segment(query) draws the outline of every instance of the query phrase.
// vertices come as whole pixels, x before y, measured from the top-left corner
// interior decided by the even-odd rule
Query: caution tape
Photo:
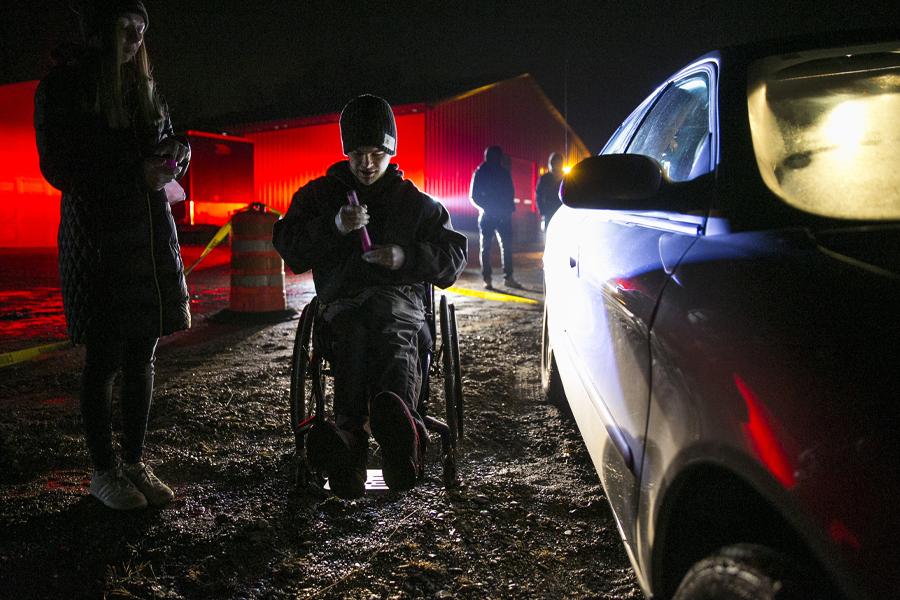
[[[70,342],[57,342],[11,352],[0,354],[0,368],[7,367],[20,362],[31,360],[41,355],[62,349],[70,345]]]
[[[527,297],[491,291],[472,290],[472,289],[451,286],[445,290],[447,291],[461,295],[496,301],[528,304],[540,304],[539,301]]]
[[[189,266],[184,272],[185,277],[189,275],[198,264],[216,247],[227,237],[231,230],[231,219],[226,224],[221,227],[212,238],[196,261]]]
[[[0,354],[0,368],[6,367],[33,359],[41,355],[56,351],[70,346],[70,342],[57,342],[11,352]],[[203,259],[228,236],[231,230],[231,218],[216,233],[204,249],[199,258],[184,271],[184,275],[188,276]],[[258,206],[280,217],[282,213],[272,209],[261,203],[252,203],[249,207]]]
[[[201,261],[216,247],[226,238],[231,231],[231,218],[216,233],[207,245],[197,260],[193,263],[185,270],[184,275],[188,276]],[[280,217],[283,216],[281,212],[272,209],[261,203],[252,203],[247,207],[259,207]]]

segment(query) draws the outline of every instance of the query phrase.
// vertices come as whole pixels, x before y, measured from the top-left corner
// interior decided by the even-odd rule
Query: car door
[[[699,193],[689,213],[661,211],[633,213],[579,209],[581,222],[573,291],[573,325],[566,329],[582,381],[590,399],[588,410],[572,407],[583,433],[601,427],[608,435],[601,440],[585,437],[627,543],[632,546],[650,394],[650,362],[649,335],[657,302],[678,261],[702,231],[710,199]],[[696,180],[711,171],[712,125],[710,102],[715,79],[714,67],[706,63],[658,90],[650,108],[625,144],[607,144],[608,149],[646,155],[658,160],[667,176],[674,181]]]

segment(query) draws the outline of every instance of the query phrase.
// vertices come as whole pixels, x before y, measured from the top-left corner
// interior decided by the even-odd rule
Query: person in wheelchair
[[[328,473],[330,487],[339,497],[354,498],[364,494],[369,431],[382,449],[384,482],[393,490],[410,490],[422,473],[427,434],[416,406],[422,381],[417,340],[425,322],[424,299],[428,283],[445,289],[456,281],[467,263],[467,238],[452,229],[448,212],[442,205],[416,188],[390,160],[397,150],[397,130],[392,108],[384,99],[371,95],[360,95],[345,105],[340,117],[341,142],[347,159],[333,164],[322,177],[310,181],[295,193],[287,214],[274,225],[273,244],[295,274],[312,270],[315,288],[332,344],[335,424],[325,421],[314,423],[307,436],[309,462]],[[370,236],[372,249],[363,251],[363,236]],[[356,206],[347,201],[352,190],[359,197]]]

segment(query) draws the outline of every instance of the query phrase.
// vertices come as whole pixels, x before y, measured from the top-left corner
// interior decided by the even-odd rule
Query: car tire
[[[812,597],[804,589],[794,568],[781,554],[763,546],[748,544],[741,544],[726,547],[696,563],[683,578],[672,600],[798,600]]]
[[[543,316],[542,350],[541,357],[541,374],[542,392],[545,400],[549,403],[566,412],[569,412],[569,406],[561,380],[558,369],[549,340],[548,327],[548,318],[546,305],[545,304]]]

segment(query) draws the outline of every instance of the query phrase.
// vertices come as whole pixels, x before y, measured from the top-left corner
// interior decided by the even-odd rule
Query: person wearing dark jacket
[[[485,287],[493,290],[491,257],[493,240],[496,234],[499,242],[506,286],[519,289],[523,287],[515,279],[513,275],[512,244],[512,215],[515,209],[513,183],[510,173],[502,164],[503,152],[500,146],[493,145],[485,149],[483,162],[478,166],[473,174],[470,190],[471,201],[479,210],[480,253],[481,269]]]
[[[331,489],[344,499],[363,495],[369,429],[382,450],[384,480],[392,490],[410,489],[421,474],[427,436],[417,405],[421,384],[418,335],[425,326],[424,303],[427,282],[442,288],[452,285],[466,266],[467,239],[452,229],[448,213],[443,206],[416,188],[389,159],[396,153],[396,124],[390,104],[374,95],[362,95],[350,101],[341,112],[340,129],[344,154],[349,159],[332,165],[324,176],[311,181],[295,192],[289,210],[273,227],[273,244],[295,274],[312,270],[315,289],[333,343],[336,423],[315,424],[308,434],[308,459],[327,472]],[[374,245],[370,251],[363,251],[360,233],[365,228]],[[347,203],[350,191],[357,193],[359,206]]]
[[[550,154],[548,161],[549,170],[540,176],[536,189],[535,195],[538,208],[542,218],[542,229],[546,229],[546,227],[552,217],[562,204],[559,195],[559,190],[563,175],[563,158],[561,154],[555,152]]]
[[[155,348],[159,337],[190,326],[189,300],[177,236],[167,197],[181,189],[172,181],[186,170],[191,153],[185,141],[175,138],[165,105],[155,91],[143,38],[150,19],[142,2],[103,0],[88,5],[82,16],[88,43],[52,69],[39,85],[35,97],[35,131],[42,173],[50,184],[62,191],[58,246],[64,310],[70,341],[86,346],[80,401],[87,445],[94,467],[89,492],[112,509],[127,509],[166,504],[174,494],[143,461],[143,448],[153,388]],[[121,368],[122,465],[118,460],[112,444],[111,407],[113,381]]]

